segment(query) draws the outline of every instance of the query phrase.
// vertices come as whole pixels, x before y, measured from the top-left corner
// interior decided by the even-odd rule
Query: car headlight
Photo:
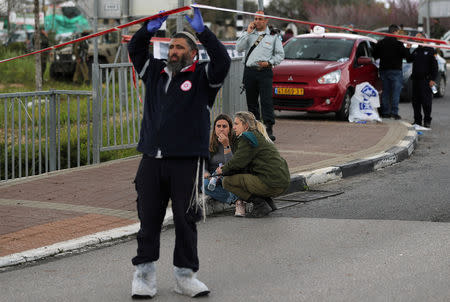
[[[319,84],[334,84],[339,82],[341,75],[341,70],[336,70],[334,71],[329,73],[319,78],[318,81]]]

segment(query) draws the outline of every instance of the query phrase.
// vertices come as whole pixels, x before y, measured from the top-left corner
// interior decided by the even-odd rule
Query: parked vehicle
[[[30,49],[31,47],[31,41],[34,34],[34,30],[17,30],[13,32],[12,32],[5,43],[5,46],[9,45],[12,43],[22,43],[24,44],[26,49]]]
[[[294,37],[284,44],[285,58],[281,63],[273,69],[273,93],[274,109],[325,113],[330,112],[335,112],[338,119],[347,121],[349,112],[350,100],[357,85],[363,82],[368,82],[378,90],[381,90],[381,82],[378,75],[378,69],[374,62],[372,54],[376,40],[365,36],[340,33],[325,33],[323,34],[305,34]]]
[[[412,71],[412,63],[407,63],[406,60],[403,60],[403,65],[402,69],[403,73],[403,86],[400,98],[404,102],[412,102],[412,81],[411,77]],[[445,95],[446,91],[447,68],[447,64],[445,59],[438,54],[436,54],[436,59],[438,63],[438,77],[436,83],[437,89],[437,93],[433,96],[438,97],[442,97]],[[414,46],[411,49],[412,52]]]
[[[69,45],[60,49],[56,49],[51,59],[50,70],[50,76],[54,79],[63,79],[61,78],[71,79],[75,71],[76,63],[76,59],[74,54],[72,45]],[[111,32],[99,37],[98,48],[98,60],[100,64],[113,63],[115,60],[118,49],[120,45],[120,36],[119,32]],[[89,45],[87,63],[90,69],[93,61],[94,47],[92,40],[87,40]]]
[[[443,40],[447,42],[447,46],[450,46],[450,31],[449,29],[441,38],[441,40]],[[450,58],[450,49],[441,49],[442,53],[442,56],[447,59]]]

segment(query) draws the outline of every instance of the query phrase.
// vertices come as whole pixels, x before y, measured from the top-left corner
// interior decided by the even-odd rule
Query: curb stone
[[[418,142],[418,135],[413,126],[407,123],[403,122],[408,127],[408,134],[396,145],[384,152],[373,156],[352,161],[344,164],[318,169],[310,171],[292,174],[289,187],[285,193],[290,193],[307,190],[308,187],[364,173],[372,172],[386,167],[402,161],[410,157],[417,146]],[[0,268],[5,268],[45,258],[59,255],[83,248],[109,242],[130,236],[135,235],[139,229],[139,223],[134,224],[97,233],[39,248],[18,253],[2,257],[0,257]],[[207,202],[206,215],[221,212],[232,207],[210,199]],[[170,207],[168,208],[164,219],[163,226],[173,225],[173,215]]]
[[[55,256],[88,247],[91,247],[100,244],[128,237],[134,235],[138,232],[141,223],[135,223],[130,225],[96,233],[69,240],[38,248],[2,257],[0,257],[0,268],[4,268],[35,261],[41,259]],[[163,228],[173,224],[173,214],[171,208],[167,208],[166,215],[163,222]]]
[[[370,157],[354,160],[344,164],[316,170],[312,171],[297,173],[291,176],[291,183],[286,193],[290,193],[302,190],[310,186],[326,183],[326,182],[357,175],[363,173],[369,173],[402,161],[410,157],[417,145],[418,141],[418,135],[414,128],[405,122],[408,128],[408,134],[396,145],[384,152]]]

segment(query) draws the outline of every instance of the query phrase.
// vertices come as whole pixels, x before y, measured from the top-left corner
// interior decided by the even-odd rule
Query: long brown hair
[[[219,114],[215,119],[213,125],[213,127],[210,138],[209,150],[212,154],[213,153],[217,152],[219,143],[218,138],[215,132],[215,128],[218,120],[226,120],[229,126],[229,130],[228,137],[230,145],[231,145],[234,139],[233,124],[231,117],[226,114]]]

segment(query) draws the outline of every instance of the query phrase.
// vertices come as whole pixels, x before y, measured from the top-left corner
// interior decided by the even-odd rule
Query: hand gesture
[[[202,17],[199,8],[194,8],[194,14],[193,19],[186,15],[185,17],[186,19],[190,24],[193,29],[198,33],[200,33],[204,31],[204,25]]]
[[[224,135],[226,134],[220,133],[218,136],[218,140],[225,148],[225,146],[229,146],[229,140],[228,136]]]
[[[162,25],[166,20],[169,17],[167,16],[163,16],[165,17],[161,17],[150,20],[147,24],[147,28],[148,32],[153,33],[157,31]],[[165,11],[163,11],[158,12],[161,13]]]
[[[253,32],[253,31],[256,27],[255,23],[253,22],[252,22],[248,25],[247,32],[249,33]]]
[[[215,171],[217,175],[221,175],[222,173],[222,168],[220,165]]]

